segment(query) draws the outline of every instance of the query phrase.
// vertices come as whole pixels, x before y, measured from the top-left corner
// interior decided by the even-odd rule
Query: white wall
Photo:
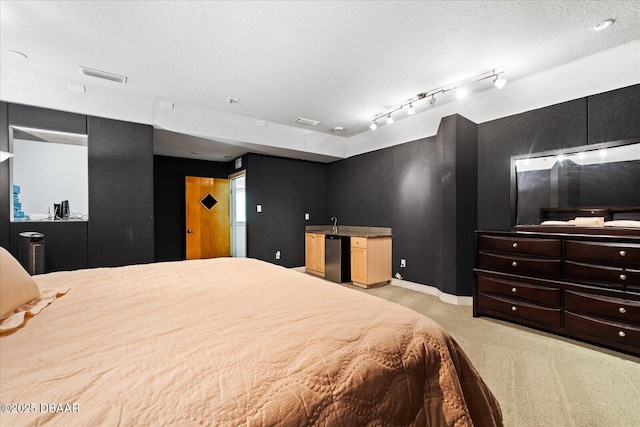
[[[68,200],[71,212],[88,215],[88,172],[87,147],[75,145],[14,139],[13,143],[12,174],[12,183],[21,187],[20,200],[22,204],[22,211],[26,214],[42,214],[47,212],[45,206],[49,206],[53,215],[53,203],[59,204],[62,200]]]

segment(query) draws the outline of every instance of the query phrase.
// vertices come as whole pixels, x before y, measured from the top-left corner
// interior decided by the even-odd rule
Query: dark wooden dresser
[[[581,230],[576,227],[562,227],[557,229],[546,227],[541,231],[491,232],[477,231],[476,236],[477,259],[475,271],[477,279],[473,291],[475,317],[485,315],[529,326],[640,356],[640,229],[626,234],[620,230],[595,229]]]

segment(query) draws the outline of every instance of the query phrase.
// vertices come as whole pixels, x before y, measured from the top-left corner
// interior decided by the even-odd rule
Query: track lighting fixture
[[[506,79],[502,78],[501,78],[497,75],[496,75],[494,80],[493,81],[494,86],[498,89],[501,89],[506,85],[507,81]]]
[[[423,99],[429,98],[429,105],[433,107],[436,103],[435,95],[444,94],[455,89],[458,98],[463,98],[468,94],[469,86],[474,83],[493,78],[493,83],[496,88],[501,89],[506,85],[507,81],[502,75],[506,71],[495,69],[494,70],[477,75],[466,80],[425,92],[418,93],[417,95],[378,114],[373,117],[370,129],[375,131],[378,126],[377,120],[384,118],[386,115],[386,124],[391,124],[394,120],[391,114],[408,106],[407,115],[415,115],[415,110],[412,104]]]

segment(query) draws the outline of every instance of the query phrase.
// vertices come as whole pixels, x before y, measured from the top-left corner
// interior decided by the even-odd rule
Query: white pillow
[[[0,320],[4,319],[10,315],[20,307],[40,297],[40,291],[35,281],[15,258],[4,248],[0,246]]]
[[[614,220],[612,221],[608,221],[604,223],[605,226],[618,227],[639,228],[640,228],[640,221],[634,220]]]

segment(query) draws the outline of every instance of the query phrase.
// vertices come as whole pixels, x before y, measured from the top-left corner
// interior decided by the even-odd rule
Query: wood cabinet
[[[305,233],[305,270],[306,272],[324,277],[325,267],[325,235],[321,233]]]
[[[603,229],[603,235],[568,233],[476,232],[477,259],[475,272],[477,277],[473,292],[475,317],[486,315],[534,327],[634,354],[640,356],[640,237],[634,236],[607,235]]]
[[[351,237],[351,279],[354,285],[365,287],[370,287],[379,284],[386,283],[391,280],[392,258],[391,260],[392,240],[390,236],[384,237]]]

